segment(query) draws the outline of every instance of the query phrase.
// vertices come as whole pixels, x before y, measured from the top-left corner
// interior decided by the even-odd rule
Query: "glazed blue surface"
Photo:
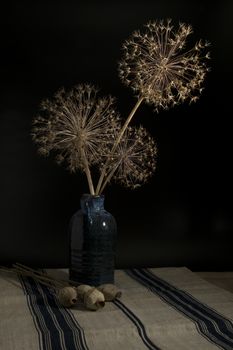
[[[84,194],[81,199],[81,209],[76,212],[73,216],[70,223],[70,279],[80,284],[87,284],[95,286],[106,283],[114,283],[114,269],[115,253],[117,230],[116,222],[113,216],[104,209],[104,196],[93,196]]]

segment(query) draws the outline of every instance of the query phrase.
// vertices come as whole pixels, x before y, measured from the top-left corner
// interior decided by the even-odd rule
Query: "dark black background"
[[[177,23],[181,21],[192,25],[195,30],[191,40],[206,39],[211,42],[211,71],[206,80],[204,93],[198,102],[190,106],[186,104],[159,114],[154,114],[151,107],[144,105],[137,113],[133,124],[143,123],[156,138],[159,150],[157,170],[152,180],[140,189],[131,191],[112,184],[105,191],[105,208],[114,215],[118,224],[117,267],[130,266],[178,266],[185,265],[192,269],[213,270],[229,270],[233,268],[232,247],[233,222],[232,217],[232,130],[231,126],[232,112],[232,16],[233,8],[232,1],[226,0],[210,3],[203,1],[166,0],[150,1],[9,1],[7,7],[1,10],[0,71],[1,99],[0,110],[0,263],[20,262],[42,266],[68,266],[68,242],[67,227],[70,216],[78,209],[81,194],[87,191],[86,179],[80,175],[71,175],[64,169],[57,166],[52,159],[39,158],[30,136],[31,123],[41,100],[50,96],[63,85],[67,89],[78,83],[91,82],[102,88],[103,93],[117,96],[119,112],[125,117],[136,102],[132,92],[121,84],[117,71],[117,63],[121,57],[121,45],[133,30],[140,28],[150,20],[170,17]]]

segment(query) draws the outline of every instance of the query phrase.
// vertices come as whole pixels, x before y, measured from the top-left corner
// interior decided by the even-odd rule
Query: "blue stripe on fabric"
[[[36,315],[42,338],[43,350],[47,349],[52,350],[58,350],[62,349],[59,334],[56,327],[49,316],[46,306],[45,306],[43,298],[33,285],[33,279],[29,277],[25,278],[24,276],[23,281],[25,288],[27,294],[30,299],[31,304],[34,315]]]
[[[43,347],[44,350],[63,350],[67,349],[72,350],[88,350],[85,339],[84,332],[77,322],[75,322],[67,310],[58,307],[54,294],[50,292],[49,288],[39,283],[35,282],[33,278],[30,277],[24,278],[22,280],[30,301],[31,310],[37,322],[41,335]]]
[[[69,323],[67,321],[68,313],[64,308],[59,308],[53,293],[49,290],[49,288],[43,285],[41,285],[41,289],[42,289],[47,298],[48,303],[51,308],[52,313],[54,314],[61,329],[64,335],[65,345],[65,349],[73,350],[77,349],[84,350],[88,349],[86,343],[83,330],[79,327],[75,326],[75,329],[78,334],[78,337],[74,338],[74,334],[73,330],[70,326],[69,324],[72,320],[69,317]]]
[[[147,334],[144,326],[140,319],[127,307],[118,299],[114,300],[113,303],[121,309],[124,313],[133,323],[136,327],[141,338],[146,347],[151,350],[160,350],[160,348],[155,345],[149,338]]]
[[[229,328],[231,324],[230,321],[215,312],[207,307],[190,296],[183,291],[181,291],[145,269],[133,269],[131,270],[125,270],[129,275],[148,288],[162,299],[194,321],[202,335],[206,337],[209,341],[213,342],[224,349],[229,350],[233,349],[232,333]]]
[[[204,313],[215,321],[217,325],[219,330],[228,338],[232,339],[233,341],[233,323],[222,315],[218,313],[214,310],[205,304],[201,302],[188,293],[173,286],[168,283],[157,276],[154,275],[150,270],[146,269],[143,269],[144,273],[151,278],[167,286],[167,288],[171,290],[171,291],[178,292],[184,301],[187,302],[194,307],[200,312]]]
[[[217,319],[211,314],[207,312],[208,308],[205,304],[205,310],[201,307],[203,304],[199,302],[199,307],[193,302],[196,300],[189,295],[185,294],[185,292],[178,289],[146,270],[141,269],[141,273],[147,278],[151,278],[151,280],[160,284],[160,287],[166,287],[167,292],[175,298],[176,302],[178,299],[178,304],[181,308],[185,308],[186,312],[190,315],[192,319],[200,322],[196,323],[200,326],[199,328],[208,338],[224,348],[233,350],[233,343],[231,337],[229,337],[230,333],[228,327],[223,327],[224,321]],[[221,318],[220,314],[218,318]]]
[[[31,294],[27,287],[26,288],[25,277],[24,279],[19,275],[18,277],[23,289],[27,301],[28,307],[32,316],[38,335],[39,339],[39,349],[41,349],[41,350],[46,348],[45,341],[45,337],[42,337],[42,333],[40,328],[39,325],[39,316],[37,312],[34,312],[34,307],[33,303],[32,298],[29,294]]]

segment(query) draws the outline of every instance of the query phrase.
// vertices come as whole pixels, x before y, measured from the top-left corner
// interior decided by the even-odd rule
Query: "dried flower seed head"
[[[119,65],[119,75],[124,84],[131,87],[138,96],[145,99],[149,104],[154,104],[157,111],[161,108],[166,109],[186,100],[191,102],[195,102],[203,89],[202,86],[206,73],[209,69],[206,64],[206,61],[209,57],[209,53],[205,53],[206,47],[210,44],[202,41],[197,42],[192,49],[185,51],[186,39],[192,32],[191,25],[179,24],[178,30],[174,31],[170,20],[166,21],[147,23],[145,32],[136,31],[132,34],[131,38],[124,43],[123,48],[123,58]]]
[[[147,182],[154,172],[156,168],[156,160],[157,148],[154,140],[148,133],[145,128],[141,127],[138,128],[134,127],[128,127],[125,133],[117,147],[111,162],[109,173],[112,169],[116,169],[113,179],[118,182],[127,187],[134,188],[138,187]]]
[[[33,139],[39,146],[39,153],[46,156],[50,154],[51,151],[55,151],[57,164],[61,164],[65,160],[68,164],[69,171],[84,170],[85,166],[84,157],[88,161],[88,166],[100,162],[104,145],[112,136],[113,131],[118,123],[119,116],[113,107],[114,101],[112,97],[97,98],[97,92],[96,88],[87,84],[83,85],[79,85],[67,92],[63,89],[57,92],[52,100],[46,100],[41,103],[43,115],[36,117],[33,123],[32,135]]]

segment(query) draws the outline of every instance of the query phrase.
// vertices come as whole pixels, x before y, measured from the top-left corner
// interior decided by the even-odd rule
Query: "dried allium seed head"
[[[166,21],[147,23],[145,32],[135,31],[130,39],[125,42],[123,46],[123,58],[119,65],[119,74],[121,79],[126,85],[131,87],[139,97],[143,97],[147,102],[155,105],[156,109],[162,108],[166,109],[186,100],[191,102],[195,102],[202,90],[202,86],[206,73],[209,69],[206,65],[206,61],[209,57],[209,53],[203,53],[209,44],[206,42],[200,41],[191,49],[187,51],[184,50],[187,38],[192,31],[191,25],[179,24],[178,30],[174,31],[170,20]]]
[[[154,172],[156,168],[156,160],[157,148],[155,142],[146,130],[145,128],[141,127],[138,128],[134,127],[129,127],[126,131],[120,142],[117,147],[110,166],[110,170],[116,167],[116,171],[114,177],[113,177],[115,181],[119,182],[127,187],[134,188],[138,187],[145,183],[151,177]]]
[[[73,172],[79,169],[83,171],[84,167],[83,151],[90,166],[101,161],[102,157],[102,152],[106,142],[112,137],[112,131],[118,123],[119,117],[113,107],[114,99],[111,97],[97,98],[97,90],[91,85],[86,84],[84,85],[79,85],[67,92],[63,89],[57,92],[52,100],[46,100],[41,103],[43,115],[36,118],[33,123],[32,136],[33,140],[38,144],[40,154],[47,156],[51,151],[55,151],[57,164],[67,161],[69,170]]]

